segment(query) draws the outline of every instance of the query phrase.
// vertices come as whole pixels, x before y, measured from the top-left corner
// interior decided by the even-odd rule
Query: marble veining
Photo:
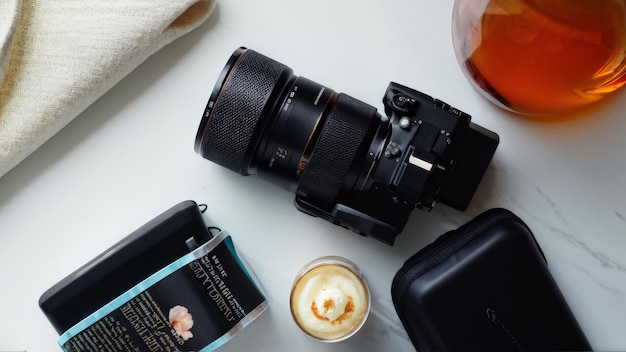
[[[0,314],[9,318],[0,323],[0,350],[55,351],[58,336],[37,305],[38,298],[46,289],[163,210],[186,198],[209,203],[208,216],[231,234],[253,266],[269,296],[270,308],[219,351],[414,351],[390,298],[390,281],[404,260],[446,231],[457,228],[485,210],[496,207],[509,209],[528,224],[546,255],[549,268],[595,350],[626,350],[626,190],[625,127],[626,91],[577,120],[547,123],[516,118],[488,104],[466,81],[451,48],[450,23],[453,0],[373,2],[358,7],[358,16],[354,16],[356,2],[330,0],[257,2],[241,0],[218,1],[217,10],[207,24],[153,56],[30,157],[0,179],[0,280],[14,289],[1,290]],[[322,221],[299,213],[293,206],[293,194],[273,187],[253,176],[244,178],[204,160],[193,151],[194,136],[211,87],[232,51],[243,44],[294,68],[294,72],[380,108],[387,83],[393,79],[454,105],[473,116],[471,120],[499,134],[501,143],[468,209],[464,213],[440,204],[429,215],[416,209],[409,219],[409,227],[393,248],[361,237]],[[328,254],[344,255],[363,268],[373,299],[370,317],[359,333],[342,343],[326,344],[308,338],[293,323],[289,309],[289,293],[295,273],[307,261]]]
[[[599,264],[605,268],[615,269],[620,271],[626,273],[626,266],[604,254],[600,251],[590,247],[579,235],[571,232],[570,223],[562,213],[557,202],[550,197],[541,187],[534,185],[528,186],[529,181],[528,177],[520,176],[521,180],[516,183],[516,187],[530,190],[527,192],[516,192],[516,194],[521,194],[527,197],[529,192],[538,195],[537,199],[541,200],[546,206],[541,206],[536,202],[521,201],[513,194],[505,195],[499,191],[500,196],[507,199],[526,215],[519,214],[523,218],[528,217],[525,221],[539,224],[553,234],[559,236],[564,239],[569,243],[583,250],[590,256],[596,259]],[[626,222],[624,217],[617,211],[615,211],[615,216],[623,222]],[[540,233],[540,229],[535,229],[531,227],[531,229],[536,235]],[[502,177],[511,177],[512,173],[506,172]],[[543,211],[539,212],[530,210],[530,205],[535,209],[539,209]],[[559,224],[553,224],[554,220]]]

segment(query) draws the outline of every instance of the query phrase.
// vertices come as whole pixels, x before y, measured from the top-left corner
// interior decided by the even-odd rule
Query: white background
[[[390,301],[390,281],[405,259],[446,231],[457,227],[483,211],[495,207],[509,208],[532,228],[549,262],[549,267],[595,350],[626,350],[626,344],[626,147],[626,95],[623,91],[582,117],[568,122],[540,123],[515,117],[495,108],[478,95],[463,76],[453,53],[450,29],[453,0],[336,1],[325,0],[301,2],[228,0],[220,2],[215,12],[203,26],[153,56],[30,157],[0,180],[0,350],[55,351],[57,335],[37,306],[39,296],[53,284],[155,216],[182,200],[191,199],[208,204],[208,219],[214,224],[228,230],[251,264],[268,293],[271,308],[220,350],[227,351],[412,350]],[[502,142],[470,208],[465,213],[440,205],[431,213],[415,211],[393,248],[300,213],[294,208],[292,194],[254,177],[241,177],[202,158],[193,151],[195,133],[207,99],[221,69],[234,49],[243,44],[286,64],[299,74],[383,109],[381,99],[389,81],[396,81],[446,101],[473,116],[473,121],[498,133]],[[329,254],[342,255],[356,262],[365,273],[373,296],[372,314],[360,334],[340,344],[321,344],[303,335],[292,322],[287,304],[291,283],[298,269],[313,258]]]

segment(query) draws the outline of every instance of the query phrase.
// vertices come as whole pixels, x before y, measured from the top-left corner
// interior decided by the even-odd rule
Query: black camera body
[[[470,122],[471,116],[441,101],[415,90],[392,82],[388,87],[383,100],[386,116],[376,115],[379,126],[363,165],[372,166],[352,190],[343,192],[331,209],[316,205],[316,199],[300,191],[296,193],[295,203],[298,209],[306,213],[320,217],[364,235],[369,235],[392,245],[396,235],[404,228],[412,209],[431,210],[438,201],[460,210],[466,209],[495,151],[499,140],[496,134]]]
[[[379,114],[375,108],[348,95],[340,93],[305,78],[296,76],[290,68],[249,49],[239,47],[230,58],[220,76],[207,105],[196,137],[195,150],[204,157],[243,175],[255,174],[296,194],[295,205],[301,211],[390,244],[404,227],[412,210],[416,208],[430,210],[438,201],[461,210],[466,209],[497,147],[499,139],[496,134],[471,122],[470,115],[427,95],[396,83],[390,83],[383,99],[385,115]]]

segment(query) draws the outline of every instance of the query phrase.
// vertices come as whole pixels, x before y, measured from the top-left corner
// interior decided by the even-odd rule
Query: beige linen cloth
[[[213,11],[216,0],[0,0],[0,177],[28,156],[135,68],[148,57],[172,41],[199,26]]]

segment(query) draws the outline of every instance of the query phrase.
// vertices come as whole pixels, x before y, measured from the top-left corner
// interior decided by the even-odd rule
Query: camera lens
[[[383,98],[386,116],[381,116],[373,106],[295,74],[290,68],[254,51],[242,47],[235,51],[220,74],[204,112],[195,140],[195,150],[205,158],[242,175],[256,174],[273,183],[295,193],[295,206],[301,211],[391,244],[405,225],[411,211],[416,208],[429,210],[439,201],[461,210],[467,207],[495,151],[499,140],[496,134],[470,122],[469,115],[443,102],[413,89],[391,82]]]
[[[271,121],[271,115],[276,109],[277,103],[286,87],[295,77],[291,69],[273,60],[260,58],[256,53],[240,48],[231,56],[221,74],[208,102],[196,137],[195,150],[206,158],[243,175],[250,175],[250,165],[254,151],[259,141],[262,132]]]
[[[378,115],[375,108],[303,77],[296,76],[290,68],[250,49],[239,48],[232,55],[222,72],[207,104],[195,141],[195,150],[204,157],[242,175],[257,174],[267,180],[293,192],[299,192],[330,206],[337,197],[348,179],[360,149],[367,147],[365,141],[373,129],[373,122]]]

